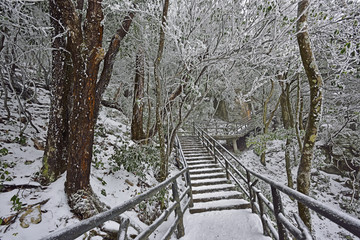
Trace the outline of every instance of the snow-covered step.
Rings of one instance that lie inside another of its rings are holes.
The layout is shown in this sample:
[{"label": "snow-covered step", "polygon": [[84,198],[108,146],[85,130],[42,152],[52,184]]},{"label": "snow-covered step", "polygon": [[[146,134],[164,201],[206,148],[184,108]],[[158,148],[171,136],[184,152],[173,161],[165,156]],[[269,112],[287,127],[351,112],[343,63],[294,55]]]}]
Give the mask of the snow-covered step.
[{"label": "snow-covered step", "polygon": [[185,157],[186,161],[190,161],[205,160],[213,160],[213,157],[211,156],[198,156],[194,157]]},{"label": "snow-covered step", "polygon": [[189,150],[200,149],[204,149],[204,146],[202,145],[193,144],[191,145],[186,146],[182,145],[182,149],[185,150]]},{"label": "snow-covered step", "polygon": [[201,179],[205,179],[220,178],[226,178],[226,174],[223,172],[214,172],[216,173],[200,174],[194,175],[190,175],[191,182],[192,181]]},{"label": "snow-covered step", "polygon": [[192,183],[191,183],[193,187],[209,185],[210,185],[227,184],[231,182],[225,178],[216,178],[212,179],[208,179],[196,180],[192,181]]},{"label": "snow-covered step", "polygon": [[213,160],[199,160],[197,161],[189,161],[188,164],[190,166],[200,165],[205,164],[215,164],[215,161]]},{"label": "snow-covered step", "polygon": [[190,170],[197,169],[212,168],[219,168],[219,165],[214,163],[211,164],[207,163],[206,164],[190,165],[189,168]]},{"label": "snow-covered step", "polygon": [[232,184],[218,184],[216,185],[209,185],[201,186],[195,187],[197,186],[192,187],[192,192],[193,194],[204,193],[214,192],[225,191],[231,191],[236,190],[235,186]]},{"label": "snow-covered step", "polygon": [[223,172],[223,169],[221,168],[204,168],[202,169],[197,169],[191,170],[189,171],[190,175],[203,174],[214,173],[218,173]]},{"label": "snow-covered step", "polygon": [[212,155],[208,154],[207,150],[205,153],[200,153],[196,152],[192,153],[184,153],[185,157],[212,157]]},{"label": "snow-covered step", "polygon": [[194,194],[193,199],[193,201],[194,203],[199,202],[207,202],[225,199],[240,199],[242,198],[242,194],[240,192],[236,191],[225,191],[223,192],[214,192],[198,194]]},{"label": "snow-covered step", "polygon": [[243,209],[250,208],[250,204],[248,201],[241,199],[225,199],[221,200],[215,201],[200,203],[194,203],[194,207],[190,209],[190,213],[198,213],[210,211],[230,210],[233,209]]}]

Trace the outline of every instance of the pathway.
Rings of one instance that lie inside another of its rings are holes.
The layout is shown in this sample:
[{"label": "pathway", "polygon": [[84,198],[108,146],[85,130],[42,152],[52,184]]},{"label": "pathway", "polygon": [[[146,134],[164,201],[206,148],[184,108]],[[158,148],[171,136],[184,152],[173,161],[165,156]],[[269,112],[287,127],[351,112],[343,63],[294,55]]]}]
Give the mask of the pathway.
[{"label": "pathway", "polygon": [[256,214],[252,214],[250,209],[250,203],[242,198],[242,194],[237,190],[235,185],[230,182],[227,178],[224,170],[213,158],[197,137],[187,136],[180,136],[179,139],[185,158],[190,169],[190,175],[192,186],[194,205],[190,210],[191,215],[186,215],[184,221],[186,234],[182,239],[194,239],[198,240],[202,239],[206,240],[217,239],[271,239],[262,235],[262,228],[260,219]]}]

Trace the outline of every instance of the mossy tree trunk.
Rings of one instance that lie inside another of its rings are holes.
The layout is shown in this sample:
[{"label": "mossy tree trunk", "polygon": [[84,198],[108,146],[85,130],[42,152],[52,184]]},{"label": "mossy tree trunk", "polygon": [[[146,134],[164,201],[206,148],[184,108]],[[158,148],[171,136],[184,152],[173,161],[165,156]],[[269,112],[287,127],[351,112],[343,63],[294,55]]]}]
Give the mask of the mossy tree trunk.
[{"label": "mossy tree trunk", "polygon": [[52,47],[52,80],[50,84],[51,96],[51,101],[49,119],[49,125],[45,149],[43,157],[43,165],[41,171],[42,176],[41,180],[43,184],[48,184],[54,181],[60,177],[60,175],[66,171],[67,161],[67,148],[69,144],[69,140],[68,136],[69,130],[69,109],[71,89],[71,81],[70,77],[72,73],[72,69],[71,56],[64,51],[66,48],[66,37],[61,22],[61,12],[54,1],[52,0],[49,3],[49,8],[51,17],[50,21],[53,28],[52,38],[53,36]]},{"label": "mossy tree trunk", "polygon": [[[102,47],[103,33],[103,13],[101,0],[88,0],[84,11],[84,1],[80,0],[76,2],[69,0],[53,0],[50,4],[53,19],[63,26],[68,34],[65,49],[69,57],[69,61],[57,52],[61,48],[65,47],[61,44],[55,45],[53,67],[53,71],[57,73],[66,68],[64,79],[59,78],[58,82],[59,86],[52,90],[54,94],[53,99],[57,98],[68,103],[66,107],[62,102],[63,106],[59,106],[58,102],[52,100],[52,114],[53,118],[50,122],[48,137],[48,149],[45,153],[42,174],[50,181],[54,180],[52,170],[49,172],[49,163],[60,164],[52,153],[53,142],[65,139],[67,144],[62,145],[67,155],[62,158],[67,160],[62,164],[62,170],[67,169],[65,189],[69,199],[69,204],[73,209],[74,213],[83,218],[87,218],[103,210],[104,206],[99,202],[90,185],[90,174],[94,136],[94,129],[98,115],[101,97],[110,80],[115,58],[119,50],[120,42],[128,32],[134,13],[130,12],[125,18],[121,26],[113,37],[106,53]],[[55,114],[62,107],[68,111],[68,132],[56,135],[56,139],[52,139],[52,131],[59,131],[58,121],[64,121],[62,114]],[[98,79],[100,63],[105,59],[100,78]],[[86,16],[83,16],[82,12],[86,12]],[[67,85],[68,80],[72,86]],[[67,62],[71,62],[70,68]]]},{"label": "mossy tree trunk", "polygon": [[[310,189],[310,176],[313,154],[318,131],[318,127],[321,115],[322,103],[322,87],[323,81],[317,65],[315,59],[310,42],[310,38],[307,27],[307,21],[309,4],[309,0],[303,0],[298,3],[298,6],[297,38],[302,62],[307,76],[310,89],[310,107],[305,136],[304,138],[303,149],[297,175],[297,190],[302,193],[309,195]],[[309,209],[305,206],[299,203],[298,204],[298,210],[301,218],[309,229],[311,230],[311,217]]]}]

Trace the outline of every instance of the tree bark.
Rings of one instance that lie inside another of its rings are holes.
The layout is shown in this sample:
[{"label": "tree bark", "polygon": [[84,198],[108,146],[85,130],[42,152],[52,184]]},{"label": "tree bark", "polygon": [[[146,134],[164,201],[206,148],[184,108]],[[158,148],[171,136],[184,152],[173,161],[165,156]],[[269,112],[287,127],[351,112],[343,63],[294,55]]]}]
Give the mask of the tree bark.
[{"label": "tree bark", "polygon": [[[64,148],[63,154],[67,154],[66,161],[61,166],[61,171],[67,168],[67,174],[65,186],[65,190],[69,198],[69,203],[76,214],[83,218],[89,217],[105,209],[92,191],[90,184],[90,173],[94,135],[94,129],[100,104],[101,96],[110,80],[112,70],[121,39],[127,34],[134,15],[130,13],[125,19],[121,27],[112,39],[106,58],[100,80],[98,81],[99,66],[106,55],[102,46],[103,32],[102,19],[103,21],[102,0],[88,0],[86,6],[86,17],[82,15],[84,4],[83,0],[74,1],[70,0],[51,0],[50,6],[54,7],[51,13],[55,16],[53,20],[61,20],[54,23],[65,27],[68,34],[65,48],[71,65],[67,63],[67,59],[62,56],[58,50],[64,47],[55,41],[54,62],[54,76],[59,77],[58,83],[54,81],[54,84],[58,84],[55,89],[52,105],[52,119],[49,126],[47,150],[44,156],[44,166],[42,172],[49,180],[53,180],[52,176],[58,175],[49,170],[49,154],[51,154],[56,141],[64,140],[67,144],[61,144]],[[58,114],[61,109],[61,103],[68,113],[68,130],[58,135],[51,136],[52,132],[59,129],[58,121],[63,123],[66,118]],[[58,62],[66,63],[64,68],[60,68]],[[70,88],[66,81],[72,83]],[[65,68],[65,74],[61,73]],[[88,205],[84,208],[79,206]],[[59,78],[64,74],[64,78]],[[56,164],[60,163],[56,159]]]},{"label": "tree bark", "polygon": [[[270,101],[274,91],[274,82],[275,81],[271,80],[271,89],[269,95],[265,101],[263,107],[263,123],[264,127],[263,130],[263,134],[267,134],[268,133],[268,129],[276,111],[279,105],[280,101],[280,98],[277,102],[274,109],[273,110],[270,114],[269,118],[267,118],[268,104]],[[260,161],[262,165],[266,166],[266,160],[265,158],[266,154],[266,150],[263,151],[265,152],[261,153]],[[263,144],[264,149],[267,149],[266,148],[266,142],[261,143]]]},{"label": "tree bark", "polygon": [[68,50],[71,54],[74,68],[73,75],[74,74],[72,96],[72,112],[70,118],[70,132],[69,136],[70,140],[66,184],[66,193],[70,196],[81,190],[90,191],[90,171],[92,156],[92,149],[94,137],[94,127],[95,123],[94,118],[96,81],[100,63],[103,57],[102,38],[103,28],[101,22],[103,19],[101,1],[97,0],[88,1],[86,20],[82,31],[81,22],[75,11],[71,12],[63,12],[64,19],[68,19],[71,15],[75,15],[76,22],[68,22],[66,25],[73,33],[70,38],[70,46]]},{"label": "tree bark", "polygon": [[95,108],[95,116],[94,120],[96,121],[99,113],[100,104],[102,96],[108,85],[111,79],[112,73],[116,58],[118,52],[120,48],[120,44],[129,31],[132,21],[135,15],[135,12],[129,12],[127,16],[126,15],[120,27],[112,38],[108,49],[104,58],[104,66],[100,76],[100,78],[96,85]]},{"label": "tree bark", "polygon": [[[280,98],[280,104],[282,112],[282,117],[284,129],[288,130],[294,127],[293,126],[291,119],[291,107],[289,107],[290,101],[290,83],[286,83],[284,88],[282,83],[282,90]],[[290,146],[292,141],[291,140],[290,136],[288,136],[286,141],[285,152],[285,161],[286,171],[288,183],[288,187],[293,188],[293,181],[291,171],[291,166],[290,161],[291,163],[290,154]]]},{"label": "tree bark", "polygon": [[131,127],[131,139],[136,141],[140,141],[145,139],[145,134],[143,128],[143,109],[144,105],[143,101],[144,95],[144,53],[140,48],[136,56],[136,65],[134,85],[133,108]]},{"label": "tree bark", "polygon": [[158,49],[157,56],[154,63],[154,74],[156,89],[156,123],[158,131],[159,142],[160,146],[160,164],[159,181],[164,181],[168,174],[168,160],[166,156],[165,149],[164,129],[163,128],[161,113],[162,99],[162,87],[160,78],[159,74],[159,70],[164,47],[165,43],[165,33],[164,28],[165,28],[168,10],[169,4],[169,0],[165,0],[163,7],[162,18],[161,22],[160,35],[159,45]]},{"label": "tree bark", "polygon": [[53,0],[49,0],[49,6],[51,18],[50,20],[53,28],[52,57],[52,80],[50,85],[51,93],[51,102],[49,118],[49,125],[45,149],[43,157],[43,165],[41,170],[42,176],[42,184],[48,184],[56,180],[60,175],[66,171],[67,161],[67,148],[69,144],[68,140],[69,126],[69,108],[68,110],[71,85],[71,81],[70,77],[72,73],[72,69],[70,55],[63,50],[66,48],[66,38],[64,30],[61,23],[61,11]]},{"label": "tree bark", "polygon": [[[297,23],[297,38],[302,61],[308,80],[310,88],[310,107],[307,126],[303,145],[303,149],[297,176],[297,190],[302,193],[309,195],[310,189],[310,172],[314,149],[318,131],[318,127],[321,115],[322,101],[322,87],[323,81],[314,57],[310,43],[310,39],[307,27],[307,21],[309,4],[309,0],[303,0],[298,3],[298,17],[299,19]],[[298,205],[299,215],[309,229],[311,231],[311,217],[309,209],[300,203]]]}]

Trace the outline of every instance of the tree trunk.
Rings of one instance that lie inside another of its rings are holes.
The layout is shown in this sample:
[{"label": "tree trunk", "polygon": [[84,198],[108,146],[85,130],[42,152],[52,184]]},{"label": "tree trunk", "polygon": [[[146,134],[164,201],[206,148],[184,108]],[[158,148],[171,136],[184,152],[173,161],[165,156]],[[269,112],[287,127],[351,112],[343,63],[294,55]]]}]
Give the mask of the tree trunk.
[{"label": "tree trunk", "polygon": [[68,140],[69,126],[69,100],[71,88],[71,81],[70,77],[72,73],[71,57],[62,50],[66,48],[66,42],[64,34],[64,30],[60,23],[61,13],[55,2],[52,0],[49,2],[49,6],[51,18],[51,24],[54,30],[52,35],[53,39],[52,46],[52,67],[51,96],[51,102],[49,118],[49,125],[45,149],[43,157],[43,165],[41,171],[43,184],[48,184],[56,180],[60,175],[66,171],[67,161],[67,148],[69,144]]},{"label": "tree trunk", "polygon": [[136,57],[136,70],[134,84],[133,108],[133,110],[131,128],[131,139],[137,141],[144,140],[145,138],[145,134],[143,128],[143,110],[144,102],[143,104],[144,92],[144,53],[142,49],[139,49],[139,50]]},{"label": "tree trunk", "polygon": [[[67,27],[74,33],[70,39],[70,46],[68,50],[71,54],[74,69],[73,73],[72,110],[70,117],[70,133],[69,135],[70,141],[67,174],[66,191],[70,198],[72,194],[77,194],[79,190],[88,191],[91,189],[90,184],[90,171],[92,156],[92,149],[94,137],[94,127],[95,123],[94,118],[96,82],[100,63],[103,57],[102,38],[103,28],[101,24],[103,17],[101,1],[88,1],[88,6],[85,24],[82,31],[80,19],[78,18],[67,23]],[[64,10],[63,15],[65,19],[69,19],[70,15],[75,13],[75,11],[68,13]]]},{"label": "tree trunk", "polygon": [[120,44],[129,31],[132,21],[135,15],[135,12],[129,12],[125,17],[120,27],[112,38],[107,52],[104,58],[104,66],[100,76],[100,78],[96,85],[96,92],[94,120],[96,121],[99,113],[100,104],[102,96],[110,82],[115,61],[120,48]]},{"label": "tree trunk", "polygon": [[215,116],[216,116],[222,120],[225,121],[229,121],[229,117],[227,109],[227,106],[225,100],[223,100],[217,101],[216,97],[214,100]]},{"label": "tree trunk", "polygon": [[298,73],[297,80],[297,98],[295,115],[295,128],[297,140],[298,141],[299,151],[302,152],[302,145],[300,131],[300,116],[302,117],[300,113],[302,110],[300,106],[301,96],[300,78],[299,74]]},{"label": "tree trunk", "polygon": [[[298,15],[299,19],[297,23],[297,38],[302,61],[308,80],[310,88],[310,108],[303,146],[303,150],[298,170],[297,181],[297,190],[309,196],[310,188],[310,176],[311,166],[315,144],[316,138],[317,138],[318,126],[321,117],[322,99],[322,78],[315,60],[315,58],[311,48],[310,39],[307,27],[307,18],[308,14],[309,0],[303,0],[298,3]],[[299,215],[309,229],[311,231],[311,217],[309,209],[300,203],[298,205]]]},{"label": "tree trunk", "polygon": [[[94,135],[94,130],[100,103],[101,97],[110,79],[115,57],[118,51],[120,42],[128,31],[134,14],[130,12],[113,38],[106,54],[106,59],[100,79],[98,82],[99,66],[105,55],[102,45],[103,32],[102,19],[103,21],[102,0],[88,0],[86,6],[86,17],[82,16],[84,1],[78,0],[76,4],[70,0],[53,0],[50,4],[53,8],[51,14],[55,15],[53,19],[61,19],[58,23],[65,27],[68,33],[66,48],[72,66],[65,64],[65,80],[59,78],[59,85],[54,90],[52,113],[48,135],[48,149],[45,154],[44,159],[43,175],[50,179],[54,175],[49,170],[49,156],[56,141],[65,140],[68,146],[62,154],[67,153],[67,162],[61,166],[63,170],[66,165],[67,173],[65,190],[69,198],[69,204],[81,218],[87,218],[105,209],[92,191],[90,184],[90,173]],[[66,103],[69,111],[69,131],[55,136],[56,140],[52,140],[51,131],[58,131],[57,121],[64,121],[63,116],[55,113],[61,110],[61,105]],[[62,68],[58,68],[57,61],[68,63],[58,52],[54,52],[54,72],[60,77]],[[68,91],[71,99],[67,103],[67,95]],[[71,82],[71,88],[66,84],[66,80]]]},{"label": "tree trunk", "polygon": [[154,74],[156,89],[156,123],[158,131],[159,142],[160,146],[160,172],[158,177],[160,182],[166,179],[168,172],[168,160],[166,156],[165,149],[164,129],[163,128],[161,113],[162,99],[162,89],[161,82],[159,74],[159,69],[165,43],[165,32],[164,30],[166,22],[169,4],[169,0],[165,0],[163,7],[163,11],[162,16],[160,32],[160,38],[157,56],[154,63]]},{"label": "tree trunk", "polygon": [[[291,107],[287,106],[290,104],[290,83],[285,83],[285,89],[282,85],[282,92],[280,98],[280,104],[282,112],[282,117],[284,129],[288,130],[294,127],[291,121]],[[293,181],[291,171],[291,166],[290,161],[291,163],[290,155],[290,151],[291,141],[292,143],[290,136],[288,136],[286,141],[285,152],[285,162],[288,185],[291,188],[293,188]]]},{"label": "tree trunk", "polygon": [[[268,133],[268,129],[276,111],[279,105],[280,101],[280,98],[278,101],[274,109],[270,114],[269,118],[267,118],[268,106],[268,104],[270,101],[274,91],[274,82],[275,81],[271,80],[271,89],[269,95],[265,101],[264,100],[263,111],[263,123],[264,127],[263,130],[263,134],[267,134]],[[262,146],[265,150],[261,154],[260,161],[262,165],[266,166],[266,158],[265,160],[266,152],[266,142],[264,141]]]}]

